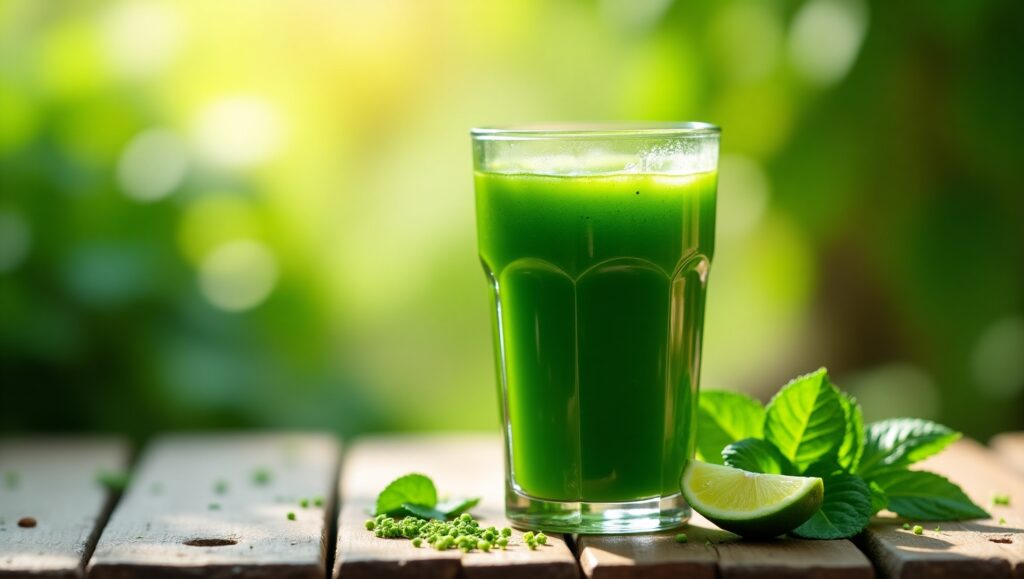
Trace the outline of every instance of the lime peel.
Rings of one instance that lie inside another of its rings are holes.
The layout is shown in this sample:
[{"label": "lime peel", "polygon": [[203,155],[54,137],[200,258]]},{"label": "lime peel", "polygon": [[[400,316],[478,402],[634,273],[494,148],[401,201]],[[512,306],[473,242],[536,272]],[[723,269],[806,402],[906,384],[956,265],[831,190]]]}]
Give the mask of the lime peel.
[{"label": "lime peel", "polygon": [[692,460],[684,472],[681,485],[683,493],[692,508],[720,527],[747,537],[774,537],[793,530],[815,514],[822,504],[824,492],[823,480],[819,478],[756,473]]}]

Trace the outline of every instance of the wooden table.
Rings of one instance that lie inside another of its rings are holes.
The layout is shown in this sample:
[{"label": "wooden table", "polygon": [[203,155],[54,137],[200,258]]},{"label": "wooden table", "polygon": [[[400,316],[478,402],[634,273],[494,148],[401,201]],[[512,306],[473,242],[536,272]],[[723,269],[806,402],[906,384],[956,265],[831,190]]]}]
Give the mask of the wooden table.
[{"label": "wooden table", "polygon": [[[1000,435],[987,447],[965,439],[923,465],[956,480],[975,501],[992,511],[993,519],[929,524],[923,537],[901,529],[902,520],[881,515],[854,541],[814,541],[787,539],[765,542],[745,542],[696,516],[687,530],[690,542],[678,545],[670,534],[610,536],[554,536],[547,546],[528,552],[518,540],[509,551],[485,553],[415,549],[409,542],[377,539],[362,526],[377,491],[396,476],[413,471],[429,474],[443,491],[454,495],[485,494],[474,514],[494,525],[503,525],[501,443],[494,435],[388,436],[359,438],[343,448],[335,437],[321,433],[173,434],[154,440],[135,456],[123,440],[106,437],[0,439],[0,577],[189,578],[468,577],[594,578],[659,577],[726,578],[743,576],[837,578],[912,577],[1024,578],[1024,433]],[[99,481],[130,470],[131,480],[123,494],[111,491]],[[991,505],[996,492],[1010,494],[1010,506]]]}]

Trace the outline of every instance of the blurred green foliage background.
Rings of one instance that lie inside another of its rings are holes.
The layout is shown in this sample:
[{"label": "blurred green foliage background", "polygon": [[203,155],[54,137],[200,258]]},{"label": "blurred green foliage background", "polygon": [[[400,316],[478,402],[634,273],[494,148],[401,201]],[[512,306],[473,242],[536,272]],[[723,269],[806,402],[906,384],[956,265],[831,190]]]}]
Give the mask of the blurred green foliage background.
[{"label": "blurred green foliage background", "polygon": [[936,418],[978,437],[1024,425],[1024,33],[1021,1],[722,0],[525,0],[168,1],[50,2],[5,0],[0,9],[0,429],[117,429],[140,436],[170,428],[269,426],[329,427],[345,433],[391,429],[497,428],[486,285],[476,254],[468,129],[473,125],[549,120],[651,119],[712,121],[724,127],[717,252],[710,282],[702,387],[741,389],[766,398],[788,378],[823,365],[864,403],[868,418],[907,414]]}]

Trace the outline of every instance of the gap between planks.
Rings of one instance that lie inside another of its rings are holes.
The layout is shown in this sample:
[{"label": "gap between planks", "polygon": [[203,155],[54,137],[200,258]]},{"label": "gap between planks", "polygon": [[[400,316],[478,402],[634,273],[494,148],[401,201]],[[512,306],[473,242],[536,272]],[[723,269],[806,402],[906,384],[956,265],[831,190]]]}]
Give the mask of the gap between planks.
[{"label": "gap between planks", "polygon": [[[85,436],[76,438],[58,437],[13,438],[0,440],[0,530],[0,577],[29,577],[40,579],[81,577],[112,504],[113,494],[100,482],[100,474],[122,474],[128,465],[129,445],[121,438]],[[34,518],[36,525],[30,528],[22,528],[18,521],[24,517]]]},{"label": "gap between planks", "polygon": [[[969,577],[973,579],[1024,579],[1024,479],[1010,469],[991,451],[973,440],[960,440],[941,453],[922,462],[919,467],[945,476],[960,486],[973,500],[991,513],[992,518],[955,522],[920,522],[926,531],[920,537],[901,527],[904,520],[890,514],[879,516],[857,540],[877,564],[881,576],[886,578],[937,577]],[[1008,493],[1011,497],[1011,506],[992,505],[994,493]]]},{"label": "gap between planks", "polygon": [[[750,577],[835,579],[870,579],[874,574],[870,561],[849,541],[813,541],[787,538],[769,541],[742,541],[736,535],[722,530],[695,513],[688,525],[682,529],[650,535],[578,536],[581,566],[585,574],[592,579],[630,579],[635,578],[666,579],[680,577],[699,579]],[[674,537],[679,532],[686,532],[689,541],[682,544],[676,543]]]},{"label": "gap between planks", "polygon": [[[333,436],[313,433],[170,434],[156,440],[144,451],[130,485],[101,536],[87,570],[90,579],[164,578],[168,577],[322,579],[326,573],[327,537],[333,514],[332,503],[339,457],[339,444]],[[324,505],[301,507],[298,501],[323,496]],[[287,513],[295,513],[295,520],[289,520]]]},{"label": "gap between planks", "polygon": [[579,576],[576,558],[561,535],[550,535],[549,544],[532,551],[526,550],[520,530],[513,530],[513,544],[507,551],[493,550],[488,553],[476,551],[464,554],[457,550],[440,552],[428,547],[414,548],[409,541],[379,539],[365,529],[364,522],[372,511],[377,493],[395,478],[410,472],[420,472],[432,478],[442,496],[481,496],[482,502],[472,511],[484,526],[508,527],[504,514],[504,478],[503,453],[500,437],[491,435],[419,435],[415,436],[377,436],[360,439],[349,446],[341,473],[341,507],[338,526],[338,548],[333,576],[342,579],[389,576],[400,577],[475,578],[530,577],[534,579],[571,579]]}]

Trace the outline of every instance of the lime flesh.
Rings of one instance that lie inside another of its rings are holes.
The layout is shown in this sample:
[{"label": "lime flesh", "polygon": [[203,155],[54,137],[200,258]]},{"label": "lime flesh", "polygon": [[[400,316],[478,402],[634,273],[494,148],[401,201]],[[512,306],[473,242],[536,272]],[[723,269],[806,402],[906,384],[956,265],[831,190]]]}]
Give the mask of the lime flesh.
[{"label": "lime flesh", "polygon": [[681,485],[684,496],[692,508],[709,520],[724,529],[748,538],[772,538],[795,529],[815,514],[822,504],[824,492],[822,478],[754,473],[730,467],[691,461],[683,474]]}]

